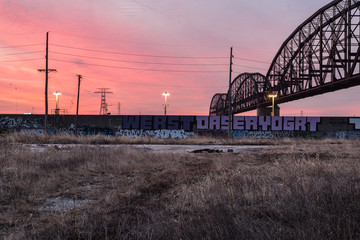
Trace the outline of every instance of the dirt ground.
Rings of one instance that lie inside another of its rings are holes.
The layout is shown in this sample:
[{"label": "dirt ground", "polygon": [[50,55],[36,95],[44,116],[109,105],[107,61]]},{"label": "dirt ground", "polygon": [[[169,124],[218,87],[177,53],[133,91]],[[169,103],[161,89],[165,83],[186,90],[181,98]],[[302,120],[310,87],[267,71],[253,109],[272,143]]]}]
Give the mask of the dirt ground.
[{"label": "dirt ground", "polygon": [[[0,182],[0,239],[290,239],[360,239],[360,201],[360,141],[319,141],[309,140],[269,146],[199,145],[114,145],[16,144],[2,143],[0,154],[1,163]],[[196,153],[190,153],[195,150],[201,150]]]},{"label": "dirt ground", "polygon": [[123,144],[119,145],[111,144],[102,145],[74,144],[26,144],[26,146],[33,151],[43,152],[47,149],[54,148],[60,150],[67,150],[86,146],[96,148],[109,148],[113,149],[125,147],[138,150],[147,150],[156,153],[197,153],[226,152],[231,152],[238,153],[245,150],[253,150],[265,148],[270,147],[265,145],[222,145],[218,144],[206,145],[208,144],[200,145],[171,145],[163,144],[159,145],[155,144]]}]

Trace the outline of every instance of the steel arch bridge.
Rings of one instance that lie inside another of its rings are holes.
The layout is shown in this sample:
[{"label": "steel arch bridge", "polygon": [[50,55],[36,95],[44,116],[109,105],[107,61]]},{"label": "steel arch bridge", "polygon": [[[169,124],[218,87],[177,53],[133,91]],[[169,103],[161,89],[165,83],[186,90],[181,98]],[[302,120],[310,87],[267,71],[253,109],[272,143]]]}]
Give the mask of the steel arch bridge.
[{"label": "steel arch bridge", "polygon": [[[271,101],[267,97],[270,92],[276,91],[278,95],[277,103],[283,103],[355,86],[360,84],[360,0],[335,0],[319,10],[298,27],[285,41],[280,48],[273,60],[266,76],[257,73],[253,74],[245,73],[241,74],[234,79],[230,87],[232,97],[232,113],[235,114],[252,110],[262,107],[271,106]],[[211,101],[210,110],[210,115],[229,115],[229,104],[228,93],[216,94]]]}]

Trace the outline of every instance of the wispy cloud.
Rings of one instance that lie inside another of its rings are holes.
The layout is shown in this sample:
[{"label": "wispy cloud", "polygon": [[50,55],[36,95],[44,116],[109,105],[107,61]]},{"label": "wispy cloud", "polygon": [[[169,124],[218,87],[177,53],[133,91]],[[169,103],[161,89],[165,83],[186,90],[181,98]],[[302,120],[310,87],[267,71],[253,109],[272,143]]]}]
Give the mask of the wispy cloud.
[{"label": "wispy cloud", "polygon": [[[123,114],[161,114],[163,100],[161,95],[163,91],[171,91],[169,114],[207,114],[212,95],[226,88],[228,77],[229,47],[233,46],[236,57],[270,62],[281,44],[298,25],[319,8],[328,3],[327,0],[312,1],[258,0],[193,1],[187,0],[182,1],[168,0],[159,1],[137,0],[109,0],[105,1],[73,0],[52,1],[46,0],[2,0],[0,4],[0,47],[23,45],[33,43],[42,45],[1,49],[0,53],[12,53],[42,51],[42,53],[20,55],[6,59],[42,58],[42,60],[22,62],[10,62],[1,64],[0,92],[4,93],[0,107],[5,113],[13,110],[6,104],[13,101],[11,94],[5,94],[9,90],[4,86],[10,82],[23,86],[18,91],[18,108],[27,113],[34,104],[39,113],[43,109],[43,75],[36,70],[44,67],[45,33],[50,30],[50,67],[57,69],[57,73],[50,73],[49,92],[60,88],[64,93],[61,98],[61,103],[69,107],[76,91],[77,83],[76,74],[81,74],[85,77],[82,82],[81,114],[90,113],[97,114],[100,101],[99,96],[92,93],[99,87],[108,87],[115,93],[108,96],[109,103],[115,110],[120,101]],[[265,63],[238,60],[234,68],[234,72],[254,72],[259,71],[265,74],[268,67]],[[215,56],[226,57],[222,59],[162,58],[158,56]],[[311,106],[299,106],[288,104],[283,111],[298,111]],[[18,79],[37,79],[37,82],[23,82]],[[197,64],[213,64],[226,64],[222,66],[202,66]],[[153,64],[157,62],[180,64],[178,65]],[[131,53],[134,55],[122,55],[118,53]],[[168,70],[181,70],[185,72],[174,72]],[[143,69],[152,69],[157,71],[147,71]],[[206,71],[199,74],[195,71]],[[62,45],[68,48],[60,47],[55,45]],[[36,90],[32,90],[32,86],[36,86]]]}]

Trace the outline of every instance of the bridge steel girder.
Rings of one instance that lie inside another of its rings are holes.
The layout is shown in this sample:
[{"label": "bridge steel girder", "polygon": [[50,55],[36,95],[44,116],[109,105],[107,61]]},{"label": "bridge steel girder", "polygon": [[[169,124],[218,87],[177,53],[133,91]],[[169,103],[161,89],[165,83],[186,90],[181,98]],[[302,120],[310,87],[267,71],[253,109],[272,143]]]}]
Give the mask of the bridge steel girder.
[{"label": "bridge steel girder", "polygon": [[[231,100],[233,114],[238,113],[242,108],[251,106],[259,104],[262,100],[262,93],[268,84],[265,80],[265,76],[259,73],[242,73],[235,78],[232,82],[230,87],[231,91],[232,101]],[[229,93],[218,93],[214,95],[210,105],[210,115],[229,115]]]},{"label": "bridge steel girder", "polygon": [[[262,93],[266,87],[266,83],[265,76],[259,73],[242,73],[236,77],[233,81],[231,85],[231,92],[233,97],[231,102],[232,104],[232,112],[235,114],[240,112],[244,108],[251,106],[257,106],[262,100]],[[227,97],[227,107],[229,102]]]},{"label": "bridge steel girder", "polygon": [[222,93],[218,93],[214,95],[211,102],[210,107],[209,115],[228,115],[228,108],[225,108],[226,104],[227,94]]},{"label": "bridge steel girder", "polygon": [[[250,81],[244,77],[239,77],[246,74],[240,74],[233,82],[231,88],[232,96],[234,96],[232,108],[233,114],[254,110],[259,107],[271,106],[271,100],[266,96],[271,92],[276,91],[278,95],[276,101],[278,104],[300,99],[355,86],[360,84],[360,0],[335,0],[330,3],[319,10],[298,27],[295,30],[285,41],[280,48],[273,60],[265,78],[257,81],[262,81],[261,86],[257,85],[257,89],[254,88],[256,84],[242,83],[242,81]],[[226,103],[223,109],[218,108],[214,115],[219,115],[228,113]],[[234,85],[249,89],[240,89]],[[235,83],[236,79],[241,82]],[[245,95],[250,93],[253,95]]]},{"label": "bridge steel girder", "polygon": [[[276,102],[282,103],[303,98],[354,86],[360,84],[360,0],[336,0],[322,8],[309,18],[294,31],[283,44],[272,62],[268,72],[266,78],[271,84],[271,89],[277,91],[279,97]],[[270,105],[270,100],[268,102],[263,105]]]}]

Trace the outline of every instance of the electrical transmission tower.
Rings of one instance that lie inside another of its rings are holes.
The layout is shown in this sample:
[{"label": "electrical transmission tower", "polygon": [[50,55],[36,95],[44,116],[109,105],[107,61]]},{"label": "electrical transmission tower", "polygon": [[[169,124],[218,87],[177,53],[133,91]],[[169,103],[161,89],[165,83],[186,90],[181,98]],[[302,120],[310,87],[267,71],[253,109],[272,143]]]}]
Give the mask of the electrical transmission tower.
[{"label": "electrical transmission tower", "polygon": [[111,88],[97,88],[101,91],[93,92],[96,93],[100,93],[101,95],[101,102],[100,111],[100,115],[106,115],[108,114],[107,110],[108,112],[107,106],[108,106],[106,102],[106,94],[109,93],[114,93],[112,92],[106,91]]}]

